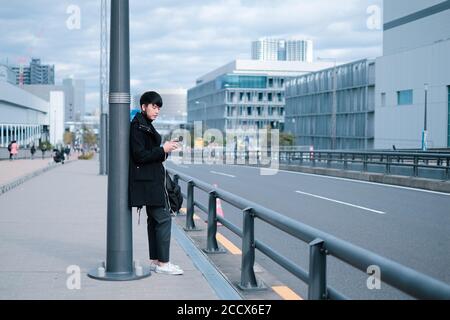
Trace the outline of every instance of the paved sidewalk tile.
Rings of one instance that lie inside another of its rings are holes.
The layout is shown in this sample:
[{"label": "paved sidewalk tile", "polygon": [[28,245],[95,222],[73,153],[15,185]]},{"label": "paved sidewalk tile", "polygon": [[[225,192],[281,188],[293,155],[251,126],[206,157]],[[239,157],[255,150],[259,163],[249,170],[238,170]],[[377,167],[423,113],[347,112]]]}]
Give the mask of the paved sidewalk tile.
[{"label": "paved sidewalk tile", "polygon": [[[97,281],[87,277],[87,272],[106,258],[106,229],[107,177],[98,175],[98,161],[77,161],[54,169],[26,182],[19,187],[0,196],[0,276],[0,299],[167,299],[191,299],[198,300],[217,299],[217,296],[204,277],[174,239],[171,244],[171,260],[186,270],[183,276],[171,276],[152,273],[151,277],[139,281],[123,282],[113,282]],[[144,264],[148,263],[148,250],[145,211],[141,217],[141,224],[137,225],[137,214],[133,211],[134,258]],[[78,265],[81,269],[81,290],[69,290],[66,285],[69,275],[65,272],[70,265]]]}]

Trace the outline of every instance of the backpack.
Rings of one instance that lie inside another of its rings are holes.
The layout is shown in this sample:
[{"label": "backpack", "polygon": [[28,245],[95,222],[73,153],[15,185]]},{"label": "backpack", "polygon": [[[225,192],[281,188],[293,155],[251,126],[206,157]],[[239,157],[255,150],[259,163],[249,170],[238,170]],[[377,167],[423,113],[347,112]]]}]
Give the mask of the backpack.
[{"label": "backpack", "polygon": [[7,149],[8,147],[8,151],[11,152],[12,148],[12,143],[9,143]]},{"label": "backpack", "polygon": [[173,213],[177,213],[180,209],[182,206],[183,201],[183,197],[181,191],[181,189],[178,184],[174,183],[170,176],[166,170],[166,189],[171,211]]}]

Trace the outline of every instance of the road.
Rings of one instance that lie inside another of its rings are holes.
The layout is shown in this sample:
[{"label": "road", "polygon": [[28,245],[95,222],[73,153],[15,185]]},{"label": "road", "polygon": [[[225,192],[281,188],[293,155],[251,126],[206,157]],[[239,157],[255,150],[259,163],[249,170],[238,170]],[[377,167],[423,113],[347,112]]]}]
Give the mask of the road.
[{"label": "road", "polygon": [[[165,165],[181,172],[258,203],[296,220],[321,230],[443,281],[450,284],[450,194],[331,177],[284,171],[279,171],[274,175],[266,176],[260,175],[260,169],[242,166],[178,164],[170,161]],[[330,256],[327,270],[328,284],[347,296],[356,299],[404,299],[409,297],[385,284],[378,290],[368,290],[366,283],[368,275],[335,259]],[[258,220],[255,227],[256,238],[268,244],[306,270],[308,269],[309,252],[306,244],[273,228]],[[263,255],[258,253],[257,262],[279,276],[281,280],[303,297],[307,297],[307,286]],[[226,203],[222,202],[225,218],[242,227],[242,216],[239,211]],[[222,226],[218,230],[240,248],[241,240]],[[207,204],[207,195],[195,188],[195,196],[202,204]],[[180,183],[184,193],[187,185]]]}]

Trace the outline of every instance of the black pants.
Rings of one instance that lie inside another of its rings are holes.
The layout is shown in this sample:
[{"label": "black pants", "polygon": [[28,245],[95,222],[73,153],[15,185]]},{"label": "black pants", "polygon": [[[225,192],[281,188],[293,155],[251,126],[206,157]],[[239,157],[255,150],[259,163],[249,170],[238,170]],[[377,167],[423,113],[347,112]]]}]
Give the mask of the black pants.
[{"label": "black pants", "polygon": [[149,248],[149,255],[151,260],[158,260],[164,263],[169,262],[171,230],[171,216],[169,210],[165,207],[146,206],[147,217],[147,225]]}]

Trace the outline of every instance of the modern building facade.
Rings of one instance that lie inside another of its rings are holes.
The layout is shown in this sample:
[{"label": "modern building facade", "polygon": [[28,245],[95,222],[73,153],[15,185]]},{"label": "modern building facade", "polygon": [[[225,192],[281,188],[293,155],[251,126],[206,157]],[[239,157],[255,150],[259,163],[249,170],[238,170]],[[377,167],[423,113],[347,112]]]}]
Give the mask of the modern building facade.
[{"label": "modern building facade", "polygon": [[326,150],[331,149],[372,149],[374,145],[375,73],[375,60],[361,60],[315,72],[292,79],[286,83],[286,108],[285,131],[292,133],[295,137],[296,145],[303,146],[312,146],[316,149]]},{"label": "modern building facade", "polygon": [[53,139],[52,144],[63,138],[59,136],[60,130],[50,124],[55,124],[54,118],[50,119],[51,114],[58,116],[58,104],[53,95],[50,102],[31,94],[16,86],[6,82],[0,82],[0,147],[6,148],[10,141],[17,140],[20,148],[34,143],[37,146],[40,140],[50,140],[50,135]]},{"label": "modern building facade", "polygon": [[4,64],[0,64],[0,82],[7,82],[11,84],[15,84],[16,80],[16,77],[14,71],[12,70],[10,66]]},{"label": "modern building facade", "polygon": [[55,91],[62,91],[64,94],[64,121],[65,123],[82,121],[85,113],[85,84],[84,80],[67,79],[63,79],[63,85],[24,85],[23,89],[45,100],[50,101],[50,92]]},{"label": "modern building facade", "polygon": [[10,67],[15,74],[15,85],[32,85],[36,84],[55,85],[55,72],[54,65],[45,65],[41,64],[41,60],[33,57],[29,65],[30,66],[16,66]]},{"label": "modern building facade", "polygon": [[[427,142],[428,148],[437,148],[450,147],[450,28],[450,1],[434,0],[384,0],[384,9],[383,56],[377,59],[376,63],[375,126],[375,148],[385,149],[390,148],[394,145],[398,148],[422,148],[422,133],[424,129],[426,117],[428,135]],[[427,105],[425,117],[425,96],[427,96]]]},{"label": "modern building facade", "polygon": [[330,63],[322,62],[312,63],[284,61],[236,60],[205,75],[197,80],[196,86],[188,90],[188,124],[197,121],[203,121],[207,128],[214,128],[224,131],[228,129],[253,129],[269,127],[284,130],[285,102],[285,87],[286,81],[293,77],[319,70],[330,66]]},{"label": "modern building facade", "polygon": [[313,62],[313,44],[312,40],[290,40],[280,39],[264,38],[252,42],[252,60],[277,61],[292,61]]}]

